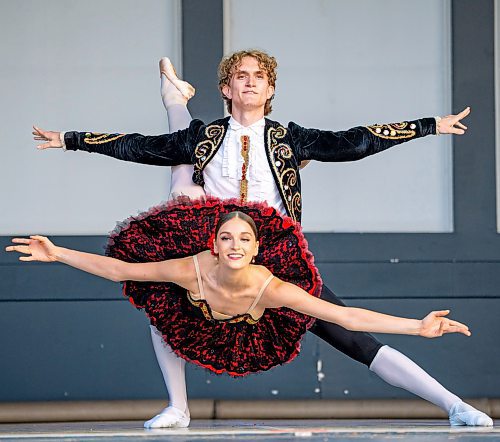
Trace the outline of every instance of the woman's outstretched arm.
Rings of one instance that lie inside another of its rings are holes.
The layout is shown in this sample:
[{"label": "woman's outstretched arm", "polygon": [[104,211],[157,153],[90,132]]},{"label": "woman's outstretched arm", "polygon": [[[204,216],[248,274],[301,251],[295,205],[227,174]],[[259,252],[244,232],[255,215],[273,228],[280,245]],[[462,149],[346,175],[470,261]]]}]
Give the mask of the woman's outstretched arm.
[{"label": "woman's outstretched arm", "polygon": [[22,261],[59,262],[66,264],[86,272],[114,281],[132,280],[137,281],[158,281],[173,282],[183,286],[188,285],[194,273],[191,257],[151,263],[128,263],[114,258],[78,251],[57,246],[44,236],[35,235],[28,238],[13,238],[12,242],[16,244],[5,248],[7,252],[18,252],[24,255],[18,258]]},{"label": "woman's outstretched arm", "polygon": [[470,332],[467,326],[459,322],[445,318],[449,310],[431,312],[421,320],[404,318],[380,313],[360,308],[339,306],[314,297],[295,285],[275,279],[268,288],[262,300],[266,307],[287,307],[297,311],[326,321],[335,323],[349,330],[382,333],[418,335],[430,338],[441,336],[446,333],[460,333],[470,336]]}]

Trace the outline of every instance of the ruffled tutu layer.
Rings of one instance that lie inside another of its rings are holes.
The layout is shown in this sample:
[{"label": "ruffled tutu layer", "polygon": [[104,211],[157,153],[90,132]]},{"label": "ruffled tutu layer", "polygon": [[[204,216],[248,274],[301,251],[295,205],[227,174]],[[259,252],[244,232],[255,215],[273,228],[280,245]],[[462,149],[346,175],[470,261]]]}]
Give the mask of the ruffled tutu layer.
[{"label": "ruffled tutu layer", "polygon": [[[121,223],[110,236],[106,252],[109,256],[129,262],[153,262],[190,256],[212,248],[215,228],[221,214],[238,210],[244,212],[253,218],[259,231],[259,253],[255,263],[267,267],[276,277],[299,286],[313,296],[319,297],[321,290],[321,280],[299,224],[264,203],[251,203],[242,205],[236,200],[223,200],[209,198],[185,203],[168,202],[152,208],[148,211]],[[227,373],[233,376],[240,376],[269,369],[292,360],[299,353],[301,339],[314,320],[310,317],[287,308],[267,309],[257,323],[221,321],[206,318],[200,308],[190,303],[185,289],[173,283],[140,282],[126,281],[123,285],[123,293],[138,309],[144,309],[150,320],[177,355],[216,373]]]}]

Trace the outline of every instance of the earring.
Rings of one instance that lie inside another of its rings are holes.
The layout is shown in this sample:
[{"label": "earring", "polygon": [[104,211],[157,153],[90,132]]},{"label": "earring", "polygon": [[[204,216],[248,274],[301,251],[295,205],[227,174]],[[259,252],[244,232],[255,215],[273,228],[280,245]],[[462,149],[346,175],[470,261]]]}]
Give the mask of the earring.
[{"label": "earring", "polygon": [[251,262],[252,264],[255,263],[255,257],[253,257]]},{"label": "earring", "polygon": [[214,255],[214,259],[217,263],[218,261],[218,255]]}]

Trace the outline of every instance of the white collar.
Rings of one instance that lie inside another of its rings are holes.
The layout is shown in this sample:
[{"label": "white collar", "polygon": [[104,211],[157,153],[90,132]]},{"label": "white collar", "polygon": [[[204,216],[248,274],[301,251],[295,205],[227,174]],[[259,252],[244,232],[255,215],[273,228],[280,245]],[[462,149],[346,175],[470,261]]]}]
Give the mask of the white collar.
[{"label": "white collar", "polygon": [[247,129],[251,130],[257,134],[257,135],[262,134],[262,130],[265,126],[265,119],[264,117],[250,125],[245,127],[231,116],[229,120],[229,125],[231,129],[231,130],[236,131]]}]

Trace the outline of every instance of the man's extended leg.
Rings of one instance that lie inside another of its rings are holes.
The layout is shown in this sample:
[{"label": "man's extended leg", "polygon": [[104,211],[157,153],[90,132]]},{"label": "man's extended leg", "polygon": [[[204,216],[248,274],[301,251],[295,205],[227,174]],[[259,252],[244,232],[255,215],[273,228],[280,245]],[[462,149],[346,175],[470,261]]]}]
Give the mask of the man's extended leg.
[{"label": "man's extended leg", "polygon": [[[393,348],[382,344],[371,335],[367,333],[349,331],[337,325],[325,321],[317,320],[311,329],[313,333],[353,359],[366,365],[375,373],[385,381],[394,386],[402,388],[435,404],[448,413],[451,425],[470,425],[490,426],[494,423],[487,415],[462,402],[460,398],[447,390],[443,386],[407,357]],[[332,293],[325,285],[320,298],[338,305],[346,305]]]}]

